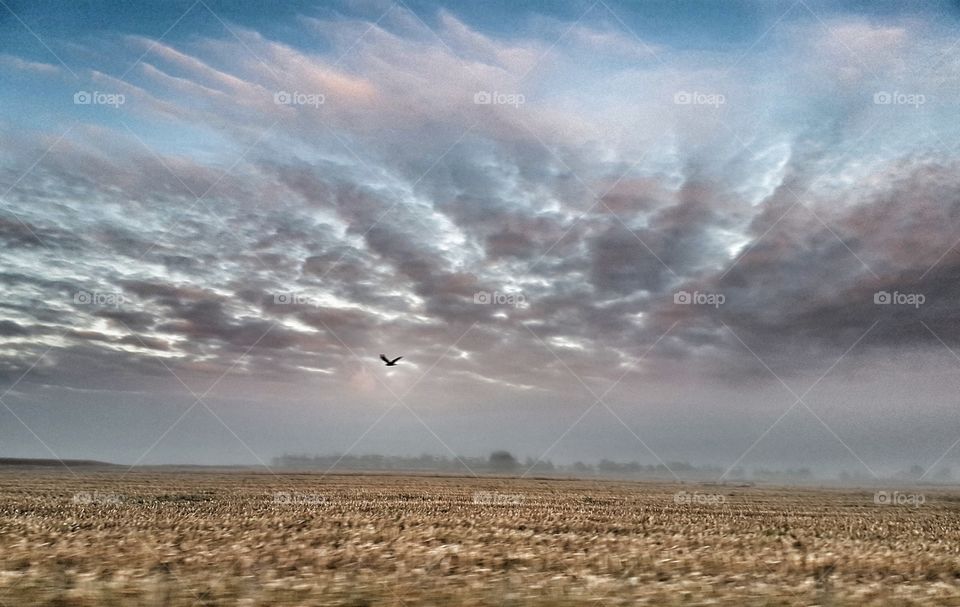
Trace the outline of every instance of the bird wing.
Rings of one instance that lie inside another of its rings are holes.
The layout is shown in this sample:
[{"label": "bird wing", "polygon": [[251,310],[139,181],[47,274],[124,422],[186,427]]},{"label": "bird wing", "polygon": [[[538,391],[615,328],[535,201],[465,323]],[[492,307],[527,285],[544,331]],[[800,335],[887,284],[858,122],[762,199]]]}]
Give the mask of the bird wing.
[{"label": "bird wing", "polygon": [[392,364],[396,363],[398,361],[404,357],[400,356],[389,362]]},{"label": "bird wing", "polygon": [[390,363],[391,362],[384,354],[380,354],[380,359],[386,363]]}]

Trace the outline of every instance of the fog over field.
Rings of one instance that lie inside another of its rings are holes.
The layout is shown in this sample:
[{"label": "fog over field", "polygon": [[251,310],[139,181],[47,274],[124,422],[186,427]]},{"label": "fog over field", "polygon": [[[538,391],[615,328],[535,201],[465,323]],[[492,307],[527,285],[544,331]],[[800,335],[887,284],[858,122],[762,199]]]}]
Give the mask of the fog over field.
[{"label": "fog over field", "polygon": [[[1,0],[0,22],[0,457],[100,460],[125,464],[237,464],[268,467],[283,454],[487,457],[494,449],[561,465],[608,460],[654,466],[676,461],[720,470],[809,468],[822,478],[887,479],[917,466],[912,480],[948,480],[960,472],[960,155],[959,6],[948,2],[579,2],[452,2],[356,0],[267,4],[213,0],[113,3]],[[388,368],[378,355],[404,358]]]}]

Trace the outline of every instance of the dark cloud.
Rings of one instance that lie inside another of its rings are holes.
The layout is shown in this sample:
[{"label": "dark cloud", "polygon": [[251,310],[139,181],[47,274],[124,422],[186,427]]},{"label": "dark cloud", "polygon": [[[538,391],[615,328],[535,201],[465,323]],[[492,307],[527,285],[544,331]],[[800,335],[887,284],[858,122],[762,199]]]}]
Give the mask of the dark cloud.
[{"label": "dark cloud", "polygon": [[247,317],[236,317],[230,314],[222,301],[207,300],[180,302],[170,305],[172,319],[157,326],[157,331],[161,333],[176,334],[196,341],[219,340],[238,347],[285,348],[294,345],[297,341],[296,334],[267,320]]},{"label": "dark cloud", "polygon": [[[599,292],[610,292],[621,295],[628,295],[638,290],[651,291],[658,291],[666,285],[670,271],[649,247],[643,237],[652,235],[644,229],[642,237],[621,224],[613,222],[603,232],[591,238],[589,242],[589,248],[591,255],[591,283]],[[662,241],[657,237],[656,245]]]},{"label": "dark cloud", "polygon": [[42,226],[19,217],[10,216],[8,217],[0,217],[0,240],[5,248],[10,249],[22,248],[27,249],[45,248],[59,250],[76,251],[82,244],[82,240],[76,236],[69,230],[51,226]]},{"label": "dark cloud", "polygon": [[0,336],[5,337],[11,337],[26,336],[30,334],[30,330],[12,321],[4,320],[0,322]]}]

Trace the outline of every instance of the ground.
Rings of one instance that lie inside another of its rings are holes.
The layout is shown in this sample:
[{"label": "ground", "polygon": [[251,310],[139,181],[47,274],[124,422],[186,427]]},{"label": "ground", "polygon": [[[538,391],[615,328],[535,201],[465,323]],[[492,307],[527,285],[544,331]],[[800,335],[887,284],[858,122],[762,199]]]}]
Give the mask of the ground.
[{"label": "ground", "polygon": [[960,495],[930,487],[877,496],[875,490],[797,489],[567,480],[188,471],[52,470],[0,469],[0,606],[203,605],[534,605],[960,605]]}]

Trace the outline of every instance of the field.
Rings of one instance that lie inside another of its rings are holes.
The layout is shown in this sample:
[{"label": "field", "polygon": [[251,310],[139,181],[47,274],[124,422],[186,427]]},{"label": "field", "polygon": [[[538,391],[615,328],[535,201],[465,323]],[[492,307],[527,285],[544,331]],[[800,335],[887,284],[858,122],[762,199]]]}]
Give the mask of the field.
[{"label": "field", "polygon": [[401,476],[136,471],[132,472],[27,470],[0,468],[0,605],[98,606],[103,605],[536,605],[960,605],[960,498],[946,491],[926,488],[884,496],[894,503],[876,504],[874,490],[826,490],[559,480]]}]

